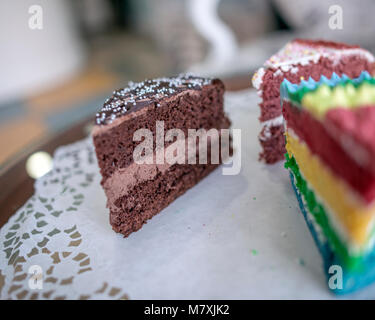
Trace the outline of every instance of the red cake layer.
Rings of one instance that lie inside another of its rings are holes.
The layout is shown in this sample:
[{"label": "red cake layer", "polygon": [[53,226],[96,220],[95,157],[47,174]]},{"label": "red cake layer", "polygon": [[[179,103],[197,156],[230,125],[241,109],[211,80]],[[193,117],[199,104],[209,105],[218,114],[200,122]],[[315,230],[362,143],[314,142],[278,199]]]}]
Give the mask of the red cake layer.
[{"label": "red cake layer", "polygon": [[283,102],[283,114],[286,121],[287,127],[292,129],[298,137],[308,145],[311,152],[318,155],[322,160],[335,174],[343,179],[355,190],[360,194],[366,203],[370,203],[375,197],[375,175],[370,171],[360,166],[342,147],[331,135],[327,129],[326,124],[319,121],[313,117],[305,110],[293,106],[288,102]]},{"label": "red cake layer", "polygon": [[[361,108],[350,110],[344,108],[334,109],[327,112],[325,121],[331,134],[335,136],[336,140],[339,141],[351,139],[355,145],[360,146],[361,152],[366,154],[360,159],[361,165],[375,174],[375,161],[371,161],[375,158],[375,106],[363,106]],[[349,144],[347,148],[350,148]]]},{"label": "red cake layer", "polygon": [[260,154],[258,158],[265,160],[266,163],[274,163],[284,159],[284,155],[286,152],[285,146],[284,127],[283,125],[279,125],[281,126],[264,127],[259,135],[259,140],[263,150]]}]

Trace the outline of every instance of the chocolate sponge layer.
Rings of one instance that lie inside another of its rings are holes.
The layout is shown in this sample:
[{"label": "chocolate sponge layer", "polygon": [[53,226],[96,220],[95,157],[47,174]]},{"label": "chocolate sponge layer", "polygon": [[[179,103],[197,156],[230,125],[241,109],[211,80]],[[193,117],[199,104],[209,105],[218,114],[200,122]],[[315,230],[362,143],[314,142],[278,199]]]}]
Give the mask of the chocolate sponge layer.
[{"label": "chocolate sponge layer", "polygon": [[224,114],[223,105],[223,100],[224,86],[220,80],[214,80],[211,84],[203,86],[200,90],[187,90],[165,100],[158,103],[152,103],[136,111],[116,120],[113,124],[101,127],[96,130],[93,137],[100,169],[103,178],[102,183],[113,174],[116,169],[126,167],[133,162],[133,151],[140,142],[133,141],[133,135],[136,130],[146,128],[152,131],[155,145],[156,135],[156,121],[164,121],[166,131],[173,128],[181,129],[187,137],[188,129],[197,129],[202,128],[207,130],[211,128],[215,128],[219,129],[224,123],[224,127],[229,127],[229,121]]},{"label": "chocolate sponge layer", "polygon": [[202,179],[215,169],[218,165],[213,164],[201,165],[174,165],[165,173],[159,173],[155,179],[144,182],[138,185],[126,195],[116,200],[115,203],[119,210],[111,210],[110,215],[110,220],[113,230],[127,236],[133,232],[139,230],[147,221],[166,207],[177,198],[199,182]]}]

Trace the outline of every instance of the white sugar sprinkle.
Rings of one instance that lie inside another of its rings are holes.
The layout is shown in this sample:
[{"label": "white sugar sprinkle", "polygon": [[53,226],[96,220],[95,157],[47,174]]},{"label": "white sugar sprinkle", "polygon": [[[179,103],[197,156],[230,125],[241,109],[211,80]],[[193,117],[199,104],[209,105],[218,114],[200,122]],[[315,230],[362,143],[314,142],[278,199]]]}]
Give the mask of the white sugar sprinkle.
[{"label": "white sugar sprinkle", "polygon": [[[176,77],[169,78],[165,77],[154,79],[150,79],[137,83],[131,81],[128,83],[128,87],[113,91],[113,96],[105,100],[104,106],[102,108],[96,115],[96,123],[100,125],[112,122],[118,115],[122,115],[132,108],[125,108],[130,102],[130,105],[136,106],[137,102],[147,100],[151,101],[153,98],[158,100],[163,98],[165,96],[169,96],[182,91],[187,88],[199,89],[203,86],[211,83],[212,79],[198,77],[190,73],[185,74],[181,74]],[[157,106],[159,107],[161,103],[157,102]]]}]

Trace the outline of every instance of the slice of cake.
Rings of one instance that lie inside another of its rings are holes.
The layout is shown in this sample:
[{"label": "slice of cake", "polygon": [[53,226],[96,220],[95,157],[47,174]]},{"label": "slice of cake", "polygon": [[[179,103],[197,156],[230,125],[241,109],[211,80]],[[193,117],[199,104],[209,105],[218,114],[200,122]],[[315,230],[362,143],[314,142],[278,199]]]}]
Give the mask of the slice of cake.
[{"label": "slice of cake", "polygon": [[290,169],[292,182],[303,213],[322,254],[328,279],[332,276],[332,266],[342,267],[342,285],[330,287],[338,293],[350,292],[375,280],[375,133],[375,80],[366,72],[362,72],[360,76],[352,80],[345,75],[340,77],[334,73],[330,79],[322,76],[318,83],[311,78],[296,85],[285,79],[281,86],[281,95],[283,114],[286,125],[286,168]]},{"label": "slice of cake", "polygon": [[[224,85],[220,80],[203,78],[190,75],[182,75],[172,78],[160,78],[139,83],[130,83],[128,87],[114,92],[96,116],[96,124],[92,133],[97,157],[102,177],[101,183],[107,197],[107,206],[110,211],[110,223],[115,231],[127,236],[141,228],[143,224],[207,175],[220,164],[222,157],[211,157],[212,144],[221,147],[221,129],[229,129],[230,123],[223,110]],[[206,161],[200,158],[204,150],[204,144],[200,141],[206,141],[207,149]],[[189,134],[200,129],[198,137]],[[182,146],[186,148],[182,154],[177,151]],[[224,140],[230,145],[228,134]]]},{"label": "slice of cake", "polygon": [[363,70],[365,70],[371,73],[375,71],[375,60],[373,55],[369,52],[356,46],[333,42],[296,39],[288,44],[277,53],[265,62],[264,66],[255,73],[252,80],[253,84],[261,98],[260,109],[261,113],[259,119],[262,125],[262,129],[259,136],[259,140],[262,148],[259,158],[267,163],[274,163],[283,159],[285,152],[285,144],[282,114],[281,110],[279,93],[280,85],[284,78],[293,83],[298,83],[302,80],[311,77],[315,80],[319,80],[321,74],[330,78],[333,72],[339,75],[345,74],[350,77],[358,77]]}]

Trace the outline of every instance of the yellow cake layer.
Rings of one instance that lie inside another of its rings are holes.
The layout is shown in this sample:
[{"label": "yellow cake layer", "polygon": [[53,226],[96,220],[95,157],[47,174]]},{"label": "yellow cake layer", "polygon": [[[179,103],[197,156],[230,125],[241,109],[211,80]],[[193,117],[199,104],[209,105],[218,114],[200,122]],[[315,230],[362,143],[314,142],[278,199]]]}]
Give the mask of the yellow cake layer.
[{"label": "yellow cake layer", "polygon": [[[305,143],[292,134],[286,133],[287,142],[286,149],[290,156],[293,155],[299,167],[301,173],[319,198],[322,199],[327,210],[329,210],[344,231],[348,239],[343,239],[357,247],[363,248],[368,241],[372,228],[375,216],[375,206],[368,207],[357,198],[346,183],[335,175],[318,157],[312,154]],[[335,227],[334,223],[331,227]]]}]

